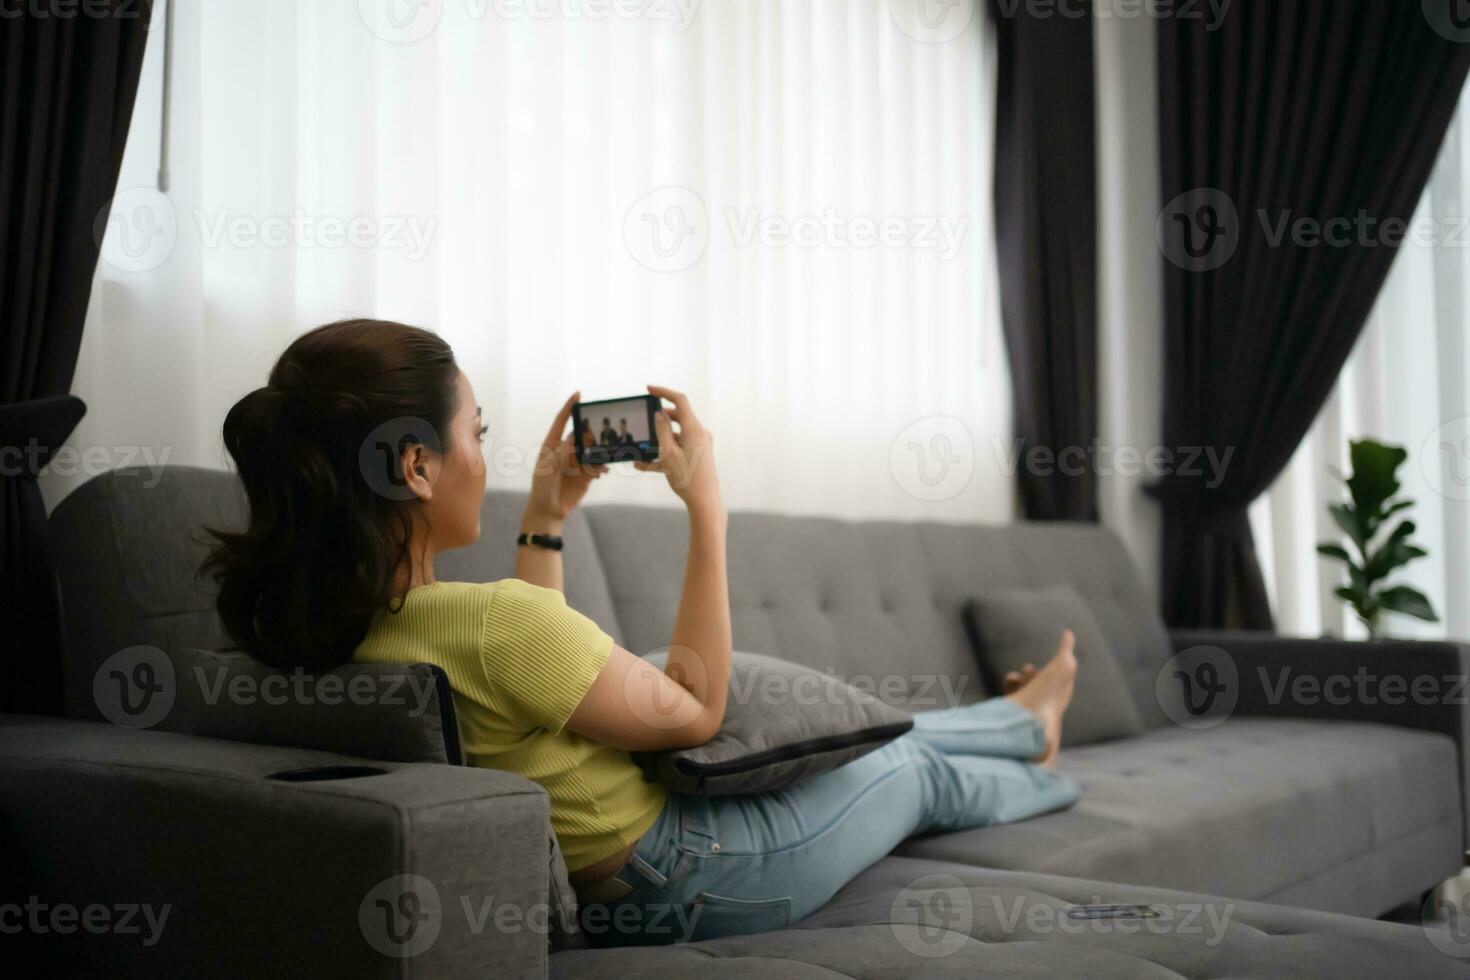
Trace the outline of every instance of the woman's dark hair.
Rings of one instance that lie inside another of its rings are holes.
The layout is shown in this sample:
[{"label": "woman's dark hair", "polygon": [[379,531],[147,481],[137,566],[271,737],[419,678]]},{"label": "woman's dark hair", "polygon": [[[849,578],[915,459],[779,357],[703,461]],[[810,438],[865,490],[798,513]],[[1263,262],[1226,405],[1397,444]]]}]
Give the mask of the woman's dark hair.
[{"label": "woman's dark hair", "polygon": [[227,414],[223,428],[224,445],[233,459],[248,499],[249,525],[241,532],[210,530],[217,544],[203,566],[218,584],[217,610],[234,641],[251,656],[277,667],[329,668],[349,660],[376,613],[392,604],[396,579],[409,551],[414,499],[398,472],[400,452],[412,442],[437,450],[453,416],[458,369],[450,345],[427,330],[388,321],[347,320],[318,327],[295,340],[276,361],[267,385],[244,396]]}]

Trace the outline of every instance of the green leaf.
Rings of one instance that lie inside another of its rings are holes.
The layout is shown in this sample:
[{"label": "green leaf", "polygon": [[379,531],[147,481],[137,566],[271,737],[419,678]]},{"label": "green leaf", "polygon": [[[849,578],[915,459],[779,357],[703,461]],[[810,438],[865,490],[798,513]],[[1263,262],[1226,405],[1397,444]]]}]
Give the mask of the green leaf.
[{"label": "green leaf", "polygon": [[1372,595],[1359,586],[1343,586],[1334,590],[1335,595],[1347,602],[1361,615],[1369,614],[1377,606],[1377,602]]},{"label": "green leaf", "polygon": [[1369,538],[1370,529],[1365,527],[1356,510],[1350,505],[1338,503],[1329,505],[1329,512],[1339,526],[1357,546],[1360,552],[1366,552]]},{"label": "green leaf", "polygon": [[1408,586],[1400,586],[1383,591],[1377,598],[1383,608],[1415,617],[1428,622],[1439,622],[1438,618],[1429,599],[1422,593]]},{"label": "green leaf", "polygon": [[1317,552],[1321,555],[1339,560],[1347,564],[1351,567],[1355,565],[1348,551],[1340,545],[1324,543],[1317,546]]},{"label": "green leaf", "polygon": [[1347,482],[1356,509],[1366,522],[1381,518],[1385,503],[1398,493],[1400,486],[1395,474],[1397,470],[1409,457],[1402,447],[1386,445],[1372,440],[1350,442],[1350,453],[1353,475]]},{"label": "green leaf", "polygon": [[1363,565],[1364,578],[1370,583],[1381,580],[1397,569],[1408,564],[1416,558],[1424,556],[1421,550],[1410,544],[1407,539],[1416,529],[1414,522],[1406,520],[1396,527],[1382,545],[1366,558]]},{"label": "green leaf", "polygon": [[1405,499],[1392,504],[1383,512],[1382,517],[1384,521],[1400,512],[1414,507],[1416,502],[1411,499]]}]

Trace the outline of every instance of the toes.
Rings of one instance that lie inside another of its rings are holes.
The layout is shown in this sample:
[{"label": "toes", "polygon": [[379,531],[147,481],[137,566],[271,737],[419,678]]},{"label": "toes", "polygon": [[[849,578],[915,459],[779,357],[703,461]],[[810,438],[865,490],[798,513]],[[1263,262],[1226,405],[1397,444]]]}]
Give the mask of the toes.
[{"label": "toes", "polygon": [[1024,682],[1023,673],[1014,670],[1006,673],[1003,679],[1003,693],[1010,694],[1020,689]]}]

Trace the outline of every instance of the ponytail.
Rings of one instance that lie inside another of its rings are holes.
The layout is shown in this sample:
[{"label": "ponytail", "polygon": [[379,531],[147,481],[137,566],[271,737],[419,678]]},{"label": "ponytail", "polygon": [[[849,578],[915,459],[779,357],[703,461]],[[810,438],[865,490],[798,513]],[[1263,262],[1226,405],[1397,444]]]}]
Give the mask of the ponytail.
[{"label": "ponytail", "polygon": [[454,385],[458,369],[447,343],[426,330],[384,321],[356,320],[330,324],[305,334],[289,347],[272,370],[269,385],[250,392],[230,409],[223,426],[224,444],[234,462],[247,497],[250,518],[243,532],[211,531],[216,543],[204,566],[219,586],[217,609],[228,632],[245,652],[276,667],[329,668],[349,660],[376,613],[390,606],[397,577],[409,552],[414,498],[388,492],[364,463],[363,447],[373,435],[411,418],[430,432],[444,432],[453,413]]}]

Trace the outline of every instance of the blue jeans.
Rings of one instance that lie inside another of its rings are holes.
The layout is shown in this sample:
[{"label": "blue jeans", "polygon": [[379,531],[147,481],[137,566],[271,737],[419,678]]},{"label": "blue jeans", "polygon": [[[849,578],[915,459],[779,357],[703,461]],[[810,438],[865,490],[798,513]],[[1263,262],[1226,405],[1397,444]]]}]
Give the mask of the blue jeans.
[{"label": "blue jeans", "polygon": [[780,929],[816,911],[850,880],[910,836],[1018,821],[1074,803],[1079,793],[1070,777],[1028,762],[1044,750],[1044,735],[1035,717],[1014,702],[999,698],[972,705],[916,715],[914,731],[859,759],[784,790],[751,796],[704,797],[673,795],[617,878],[633,890],[601,907],[589,908],[583,924],[594,945],[661,944]]}]

